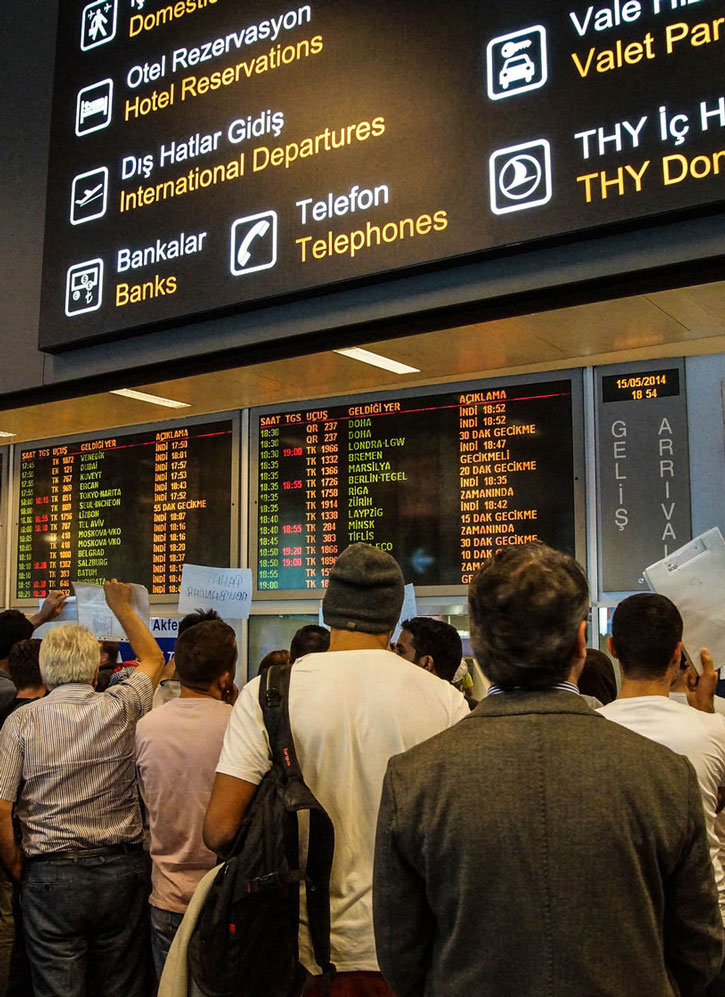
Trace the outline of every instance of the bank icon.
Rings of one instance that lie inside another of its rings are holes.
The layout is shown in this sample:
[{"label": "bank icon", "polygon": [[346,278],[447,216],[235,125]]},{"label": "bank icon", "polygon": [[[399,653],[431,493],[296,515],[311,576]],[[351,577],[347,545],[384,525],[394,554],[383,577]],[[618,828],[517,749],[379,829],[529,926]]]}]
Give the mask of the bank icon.
[{"label": "bank icon", "polygon": [[115,37],[117,22],[117,0],[94,0],[85,6],[82,13],[80,46],[82,51],[87,51],[110,41]]},{"label": "bank icon", "polygon": [[552,193],[550,144],[545,138],[498,150],[492,154],[489,160],[490,201],[492,213],[499,215],[526,209],[545,204],[551,199]]},{"label": "bank icon", "polygon": [[231,232],[230,259],[230,270],[233,275],[242,275],[271,268],[277,263],[277,213],[272,210],[237,219],[232,225]]},{"label": "bank icon", "polygon": [[78,225],[103,216],[106,212],[107,204],[109,171],[107,167],[100,167],[76,176],[72,182],[70,213],[70,221],[72,225]]},{"label": "bank icon", "polygon": [[110,124],[112,117],[113,85],[112,79],[105,79],[82,89],[78,92],[76,109],[75,132],[78,137],[87,134],[106,128]]},{"label": "bank icon", "polygon": [[493,38],[488,44],[486,52],[487,78],[487,88],[489,99],[496,100],[513,96],[540,88],[547,82],[548,74],[546,39],[546,30],[541,24]]},{"label": "bank icon", "polygon": [[102,303],[103,279],[103,260],[99,258],[72,265],[67,272],[65,302],[65,314],[69,317],[98,310]]}]

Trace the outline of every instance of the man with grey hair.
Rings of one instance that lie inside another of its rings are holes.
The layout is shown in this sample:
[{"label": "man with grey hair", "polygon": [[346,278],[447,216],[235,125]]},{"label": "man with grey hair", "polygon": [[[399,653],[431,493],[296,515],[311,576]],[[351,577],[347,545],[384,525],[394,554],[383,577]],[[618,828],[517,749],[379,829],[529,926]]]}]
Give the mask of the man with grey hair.
[{"label": "man with grey hair", "polygon": [[582,568],[571,558],[540,544],[505,547],[483,565],[468,589],[472,647],[491,685],[487,696],[463,723],[392,759],[385,778],[377,832],[373,899],[378,962],[395,995],[547,994],[574,997],[589,993],[657,997],[699,993],[720,968],[723,936],[696,775],[688,760],[603,718],[590,708],[567,679],[585,659],[588,588]]},{"label": "man with grey hair", "polygon": [[[296,749],[305,782],[328,813],[334,825],[335,847],[330,884],[331,960],[339,969],[329,994],[386,995],[390,993],[379,973],[372,927],[372,866],[376,817],[385,768],[390,756],[424,740],[470,713],[462,695],[449,684],[389,651],[389,642],[403,606],[404,584],[399,566],[388,553],[362,542],[348,547],[332,566],[322,614],[330,629],[329,651],[307,654],[296,661],[290,672],[289,713]],[[231,844],[258,785],[270,767],[269,747],[259,701],[260,678],[255,679],[242,690],[229,721],[203,830],[207,847],[221,854]],[[300,932],[300,960],[308,971],[319,976],[307,929]],[[307,981],[306,997],[327,993],[318,981]]]},{"label": "man with grey hair", "polygon": [[[136,722],[148,711],[165,660],[159,646],[132,607],[130,586],[114,581],[105,583],[106,602],[121,624],[140,662],[133,675],[102,694],[93,691],[100,660],[98,639],[88,630],[72,623],[58,626],[45,637],[40,648],[40,669],[49,694],[9,716],[0,733],[0,857],[12,876],[21,881],[25,936],[35,997],[72,997],[101,992],[106,997],[142,997],[148,993],[147,912],[148,887],[143,849],[143,830],[134,771],[134,735]],[[22,833],[21,845],[16,842],[13,831],[13,806]]]}]

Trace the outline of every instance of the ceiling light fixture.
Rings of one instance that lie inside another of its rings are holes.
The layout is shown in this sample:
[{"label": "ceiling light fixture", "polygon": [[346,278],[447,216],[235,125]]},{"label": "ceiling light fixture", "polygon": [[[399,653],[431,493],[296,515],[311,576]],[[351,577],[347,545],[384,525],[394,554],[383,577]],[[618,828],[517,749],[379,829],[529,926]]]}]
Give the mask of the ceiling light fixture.
[{"label": "ceiling light fixture", "polygon": [[110,393],[160,406],[171,408],[180,408],[191,407],[190,403],[170,399],[139,391],[132,389],[117,389],[110,392]]},{"label": "ceiling light fixture", "polygon": [[351,358],[392,372],[398,374],[415,373],[420,372],[420,369],[391,359],[361,348],[336,349],[334,352]]},{"label": "ceiling light fixture", "polygon": [[2,438],[6,438],[15,437],[17,434],[9,432],[1,431],[0,432],[0,437]]}]

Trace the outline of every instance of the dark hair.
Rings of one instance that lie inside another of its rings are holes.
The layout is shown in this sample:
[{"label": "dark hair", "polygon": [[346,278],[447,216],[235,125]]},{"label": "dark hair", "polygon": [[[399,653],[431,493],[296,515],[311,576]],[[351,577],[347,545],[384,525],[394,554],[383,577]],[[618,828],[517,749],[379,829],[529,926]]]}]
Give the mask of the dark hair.
[{"label": "dark hair", "polygon": [[204,690],[217,678],[226,672],[234,673],[237,654],[234,629],[219,619],[201,622],[189,627],[176,642],[174,658],[179,679],[183,685]]},{"label": "dark hair", "polygon": [[290,652],[286,649],[281,649],[268,652],[263,658],[259,666],[257,674],[261,675],[269,668],[275,665],[285,665],[289,663],[290,659]]},{"label": "dark hair", "polygon": [[39,666],[39,651],[41,643],[41,639],[27,639],[15,643],[10,651],[8,661],[8,672],[17,689],[28,688],[36,688],[44,685]]},{"label": "dark hair", "polygon": [[0,614],[0,659],[7,659],[11,648],[16,643],[30,638],[34,629],[33,625],[23,613],[17,610],[6,610]]},{"label": "dark hair", "polygon": [[461,663],[462,653],[462,641],[456,629],[445,621],[424,617],[417,617],[402,622],[402,629],[408,631],[412,637],[412,643],[417,655],[430,655],[433,659],[436,674],[447,681],[451,681]]},{"label": "dark hair", "polygon": [[616,608],[612,618],[612,641],[623,672],[630,678],[636,679],[655,678],[664,676],[677,645],[682,638],[683,626],[682,618],[676,606],[665,596],[653,593],[639,593],[623,600]]},{"label": "dark hair", "polygon": [[120,642],[108,640],[99,640],[100,648],[100,654],[106,654],[109,659],[109,664],[112,664],[115,668],[119,652]]},{"label": "dark hair", "polygon": [[294,635],[290,644],[289,663],[293,663],[299,658],[309,653],[325,652],[329,649],[330,637],[330,631],[324,627],[314,624],[301,627]]},{"label": "dark hair", "polygon": [[571,668],[578,628],[588,612],[589,598],[587,579],[583,570],[574,559],[541,543],[532,543],[503,548],[485,562],[474,577],[469,587],[469,607],[472,646],[477,659],[488,679],[502,688],[546,689],[567,678]]},{"label": "dark hair", "polygon": [[584,695],[595,696],[604,706],[617,698],[617,684],[613,666],[609,657],[603,652],[594,648],[587,648],[585,663],[577,684],[580,692]]},{"label": "dark hair", "polygon": [[188,629],[203,622],[218,620],[220,619],[219,615],[216,610],[211,609],[207,610],[197,609],[197,610],[183,617],[179,622],[177,632],[177,638],[181,636]]}]

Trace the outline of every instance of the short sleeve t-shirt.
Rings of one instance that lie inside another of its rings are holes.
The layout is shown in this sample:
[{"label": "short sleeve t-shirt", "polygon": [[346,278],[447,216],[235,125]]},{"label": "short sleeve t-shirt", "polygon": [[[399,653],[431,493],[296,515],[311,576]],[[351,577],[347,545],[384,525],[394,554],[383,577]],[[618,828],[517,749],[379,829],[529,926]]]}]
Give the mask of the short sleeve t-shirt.
[{"label": "short sleeve t-shirt", "polygon": [[[335,827],[335,849],[331,879],[331,956],[339,971],[378,970],[372,922],[372,873],[375,833],[383,779],[389,758],[440,732],[470,714],[464,698],[452,685],[392,653],[383,649],[310,654],[296,660],[290,676],[289,711],[296,750],[306,783],[328,813]],[[243,688],[228,726],[217,771],[257,785],[270,767],[269,745],[258,700],[259,678]],[[300,959],[310,971],[317,972],[307,931],[300,932]]]},{"label": "short sleeve t-shirt", "polygon": [[720,859],[720,842],[715,828],[718,788],[725,785],[725,717],[717,713],[705,713],[664,696],[651,695],[620,699],[604,706],[599,710],[604,716],[687,757],[695,769],[702,796],[710,850],[720,901],[721,910],[725,921],[725,874]]},{"label": "short sleeve t-shirt", "polygon": [[199,880],[216,864],[216,856],[204,845],[202,835],[204,816],[208,805],[225,730],[232,711],[230,706],[214,698],[175,698],[152,711],[138,723],[136,730],[136,765],[142,792],[148,811],[151,841],[152,875],[151,904],[163,910],[184,913]]}]

